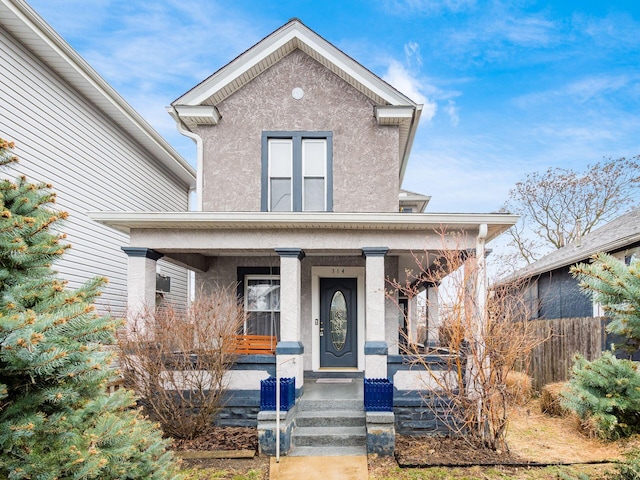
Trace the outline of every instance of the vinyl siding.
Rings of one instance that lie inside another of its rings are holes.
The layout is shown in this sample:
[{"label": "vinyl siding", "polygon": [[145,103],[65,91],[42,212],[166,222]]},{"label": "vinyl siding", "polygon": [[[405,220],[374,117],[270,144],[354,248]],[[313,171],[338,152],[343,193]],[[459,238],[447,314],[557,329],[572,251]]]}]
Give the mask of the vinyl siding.
[{"label": "vinyl siding", "polygon": [[568,266],[542,274],[538,280],[539,310],[539,317],[543,319],[571,318],[588,317],[593,316],[593,304],[589,295],[580,289],[578,282],[568,271]]},{"label": "vinyl siding", "polygon": [[[21,160],[17,167],[3,174],[12,176],[23,174],[33,181],[41,181],[52,184],[57,196],[56,208],[69,212],[69,218],[61,228],[65,232],[72,247],[54,267],[75,288],[93,276],[106,276],[110,280],[98,302],[100,307],[119,313],[126,303],[127,257],[119,248],[129,244],[128,236],[91,221],[86,215],[86,211],[186,211],[188,207],[188,187],[160,165],[154,158],[122,129],[84,97],[72,89],[46,65],[5,32],[0,31],[0,57],[3,61],[3,73],[0,77],[0,136],[16,142],[16,153]],[[170,300],[176,303],[187,299],[187,271],[159,260],[159,271],[172,277]]]}]

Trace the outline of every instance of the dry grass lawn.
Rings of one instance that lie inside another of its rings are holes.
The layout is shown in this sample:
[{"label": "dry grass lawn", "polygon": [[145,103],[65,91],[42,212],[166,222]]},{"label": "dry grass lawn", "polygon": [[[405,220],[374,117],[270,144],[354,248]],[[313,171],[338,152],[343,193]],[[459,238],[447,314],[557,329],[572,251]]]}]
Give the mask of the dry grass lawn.
[{"label": "dry grass lawn", "polygon": [[573,417],[551,417],[541,413],[537,400],[533,400],[526,405],[513,410],[510,421],[507,439],[511,451],[518,456],[534,462],[549,463],[557,462],[572,463],[604,461],[621,459],[624,453],[630,446],[630,442],[603,442],[595,438],[590,438],[585,434],[579,431],[577,420]]}]

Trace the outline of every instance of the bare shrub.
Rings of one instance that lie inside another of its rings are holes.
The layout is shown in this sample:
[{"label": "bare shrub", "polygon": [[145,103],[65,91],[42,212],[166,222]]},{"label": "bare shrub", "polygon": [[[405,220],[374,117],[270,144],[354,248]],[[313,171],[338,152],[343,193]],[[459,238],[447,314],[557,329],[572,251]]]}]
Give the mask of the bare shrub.
[{"label": "bare shrub", "polygon": [[159,422],[165,434],[178,438],[192,439],[207,430],[223,405],[227,374],[236,357],[234,350],[235,337],[244,322],[244,312],[237,300],[234,286],[217,288],[210,293],[201,293],[185,312],[165,304],[155,311],[147,311],[130,317],[125,331],[121,332],[119,340],[121,353],[120,360],[126,385],[137,393],[150,417]]},{"label": "bare shrub", "polygon": [[[507,450],[505,439],[508,420],[508,406],[511,398],[507,386],[507,377],[540,340],[530,335],[528,322],[519,322],[527,308],[517,284],[511,283],[490,289],[487,295],[477,295],[484,275],[484,261],[479,262],[474,253],[462,248],[451,248],[455,234],[442,232],[443,249],[429,266],[421,262],[427,255],[415,255],[417,270],[410,273],[405,285],[392,280],[388,298],[395,299],[397,294],[411,298],[419,294],[420,285],[427,284],[437,288],[441,304],[437,307],[442,323],[439,329],[440,347],[440,362],[434,365],[425,355],[413,355],[412,360],[416,366],[427,372],[425,404],[432,408],[432,413],[455,434],[465,438],[472,444],[499,450]],[[450,405],[443,410],[442,405]]]}]

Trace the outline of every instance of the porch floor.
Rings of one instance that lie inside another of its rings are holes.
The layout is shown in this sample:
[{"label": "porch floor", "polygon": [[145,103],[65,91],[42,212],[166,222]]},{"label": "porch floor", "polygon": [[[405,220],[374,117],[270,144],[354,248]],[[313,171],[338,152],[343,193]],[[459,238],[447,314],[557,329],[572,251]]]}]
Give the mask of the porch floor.
[{"label": "porch floor", "polygon": [[[306,378],[304,382],[304,389],[303,398],[306,400],[330,401],[337,400],[359,400],[364,402],[364,383],[362,378]],[[362,410],[364,407],[364,403],[362,403]]]}]

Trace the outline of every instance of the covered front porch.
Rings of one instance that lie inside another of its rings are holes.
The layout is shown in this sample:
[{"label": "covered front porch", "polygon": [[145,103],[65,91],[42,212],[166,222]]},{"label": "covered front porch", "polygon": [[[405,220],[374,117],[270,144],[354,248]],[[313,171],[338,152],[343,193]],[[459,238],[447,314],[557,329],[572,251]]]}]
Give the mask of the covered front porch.
[{"label": "covered front porch", "polygon": [[[476,253],[484,262],[484,244],[515,223],[516,216],[499,214],[479,215],[294,213],[234,213],[206,212],[160,213],[107,212],[90,214],[96,220],[130,234],[130,245],[122,248],[129,258],[128,303],[130,312],[156,306],[156,263],[159,257],[194,271],[195,294],[205,294],[216,285],[236,284],[247,315],[243,334],[276,336],[275,355],[242,355],[228,376],[229,408],[243,414],[226,418],[227,424],[258,421],[260,381],[272,376],[295,378],[296,397],[302,397],[315,374],[331,378],[350,374],[354,379],[385,378],[394,381],[395,390],[406,399],[425,385],[424,377],[401,366],[402,342],[418,343],[418,319],[424,316],[431,327],[437,324],[437,309],[433,297],[425,315],[419,315],[417,297],[404,299],[389,289],[388,278],[403,282],[417,281],[412,272],[428,269],[444,250]],[[481,289],[472,294],[483,296]]]}]

